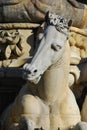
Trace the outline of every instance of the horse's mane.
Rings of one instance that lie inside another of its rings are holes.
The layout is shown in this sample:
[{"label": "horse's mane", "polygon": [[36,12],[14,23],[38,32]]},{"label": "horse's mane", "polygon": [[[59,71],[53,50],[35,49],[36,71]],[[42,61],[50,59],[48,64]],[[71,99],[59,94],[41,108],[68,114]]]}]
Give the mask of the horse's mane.
[{"label": "horse's mane", "polygon": [[55,14],[48,11],[46,15],[45,20],[47,25],[46,28],[49,24],[50,25],[56,26],[54,27],[60,32],[66,34],[64,35],[68,35],[66,33],[66,31],[65,29],[69,29],[70,24],[71,26],[72,21],[71,20],[69,21],[63,17],[60,16]]}]

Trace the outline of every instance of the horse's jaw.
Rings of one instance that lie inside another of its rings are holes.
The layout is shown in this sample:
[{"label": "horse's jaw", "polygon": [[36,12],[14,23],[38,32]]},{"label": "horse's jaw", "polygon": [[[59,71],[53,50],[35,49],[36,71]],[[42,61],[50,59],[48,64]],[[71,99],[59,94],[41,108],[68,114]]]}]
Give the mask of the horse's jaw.
[{"label": "horse's jaw", "polygon": [[29,81],[35,84],[39,84],[38,83],[40,80],[41,79],[41,75],[38,76],[30,78],[28,78],[28,82]]}]

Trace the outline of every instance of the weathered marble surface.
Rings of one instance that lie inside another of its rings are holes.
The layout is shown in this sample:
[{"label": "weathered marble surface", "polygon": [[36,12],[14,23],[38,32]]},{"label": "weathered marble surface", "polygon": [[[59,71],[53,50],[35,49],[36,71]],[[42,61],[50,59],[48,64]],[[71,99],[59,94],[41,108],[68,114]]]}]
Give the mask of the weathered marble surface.
[{"label": "weathered marble surface", "polygon": [[55,1],[51,0],[1,0],[0,3],[0,22],[36,22],[34,23],[42,22],[44,19],[45,15],[47,11],[55,12],[57,14],[61,15],[61,16],[66,18],[70,20],[71,18],[73,22],[74,27],[75,26],[79,26],[79,27],[83,26],[82,27],[86,25],[87,17],[86,19],[87,15],[87,9],[84,4],[80,4],[74,0],[63,0],[65,1],[59,0],[53,0]]}]

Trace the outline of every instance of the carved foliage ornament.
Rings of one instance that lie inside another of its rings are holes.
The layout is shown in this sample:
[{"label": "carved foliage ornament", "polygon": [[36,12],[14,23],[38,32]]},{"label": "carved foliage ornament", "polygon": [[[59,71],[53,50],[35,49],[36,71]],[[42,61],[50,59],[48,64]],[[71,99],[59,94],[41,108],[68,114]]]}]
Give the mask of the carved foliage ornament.
[{"label": "carved foliage ornament", "polygon": [[[24,43],[21,41],[23,41],[23,37],[21,35],[18,31],[19,30],[0,30],[0,67],[8,67],[20,57],[20,58],[25,54],[23,53],[27,51],[25,50],[24,49]],[[25,45],[26,47],[26,42]],[[19,66],[21,65],[16,65]]]}]

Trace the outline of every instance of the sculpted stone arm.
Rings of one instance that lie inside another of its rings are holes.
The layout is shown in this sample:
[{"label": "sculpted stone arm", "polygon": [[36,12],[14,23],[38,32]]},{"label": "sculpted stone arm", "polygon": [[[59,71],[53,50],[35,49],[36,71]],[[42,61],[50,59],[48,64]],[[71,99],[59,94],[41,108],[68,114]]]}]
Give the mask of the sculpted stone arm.
[{"label": "sculpted stone arm", "polygon": [[44,19],[44,18],[47,11],[55,12],[57,14],[68,19],[69,20],[73,20],[73,24],[74,26],[83,27],[87,25],[87,7],[83,4],[79,4],[81,3],[76,2],[76,0],[64,0],[66,1],[58,0],[53,0],[55,1],[47,0],[34,0],[36,1],[32,0],[31,1],[29,0],[25,0],[27,1],[21,0],[17,0],[19,1],[13,0],[3,0],[5,1],[0,1],[0,22],[28,22],[39,23],[45,20]]}]

